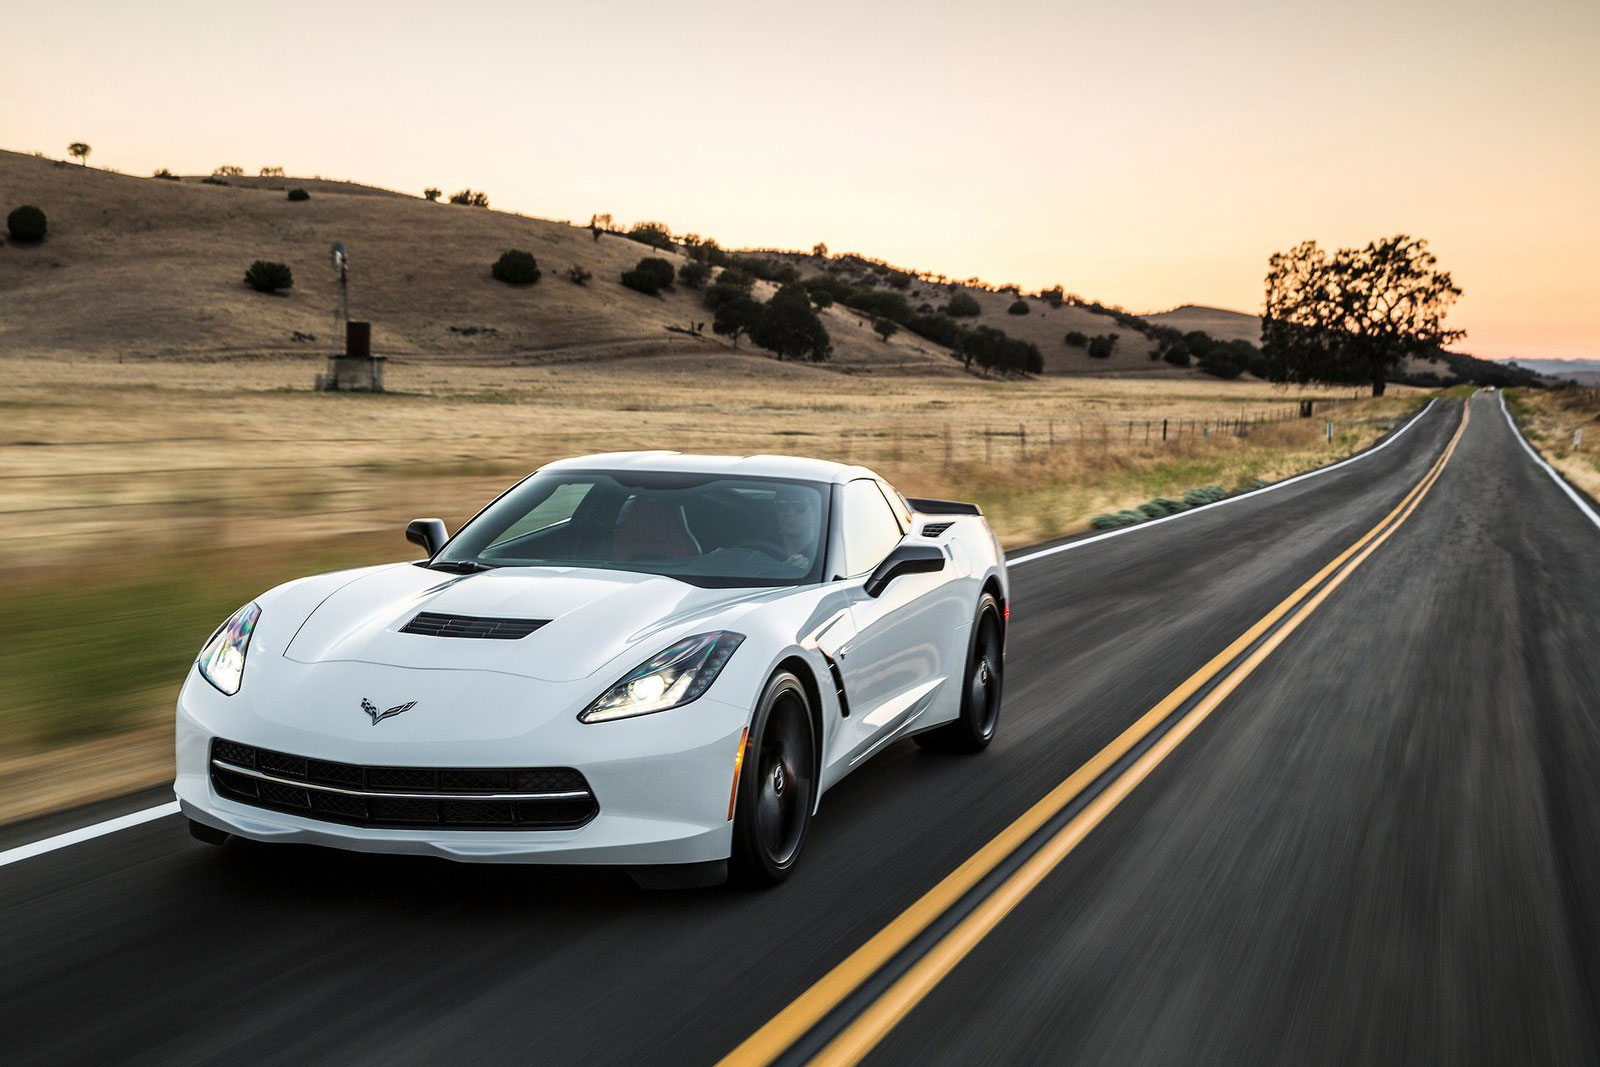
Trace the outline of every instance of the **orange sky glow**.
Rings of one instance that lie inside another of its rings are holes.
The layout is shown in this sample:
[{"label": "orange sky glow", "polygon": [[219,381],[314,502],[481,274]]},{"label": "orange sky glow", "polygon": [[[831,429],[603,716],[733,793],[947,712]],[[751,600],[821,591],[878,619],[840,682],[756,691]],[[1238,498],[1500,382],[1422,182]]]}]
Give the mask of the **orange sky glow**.
[{"label": "orange sky glow", "polygon": [[724,245],[857,251],[909,267],[1035,289],[1052,285],[1142,312],[1190,302],[1258,312],[1268,255],[1310,237],[1332,247],[1402,232],[1424,237],[1465,293],[1448,322],[1469,332],[1457,349],[1492,358],[1600,358],[1600,63],[1600,2],[1476,3],[1141,2],[1055,5],[916,3],[770,5],[705,2],[515,4],[94,2],[61,0],[9,21],[0,85],[0,147],[62,156],[70,140],[92,144],[91,163],[133,174],[268,166],[402,189],[478,187],[501,209],[580,222],[599,211],[713,237]]}]

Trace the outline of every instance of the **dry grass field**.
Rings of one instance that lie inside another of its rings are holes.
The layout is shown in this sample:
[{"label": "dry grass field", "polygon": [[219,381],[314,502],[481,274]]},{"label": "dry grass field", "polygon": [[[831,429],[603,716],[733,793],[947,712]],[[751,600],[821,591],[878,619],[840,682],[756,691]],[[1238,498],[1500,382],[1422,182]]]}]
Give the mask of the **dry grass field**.
[{"label": "dry grass field", "polygon": [[1572,388],[1546,391],[1516,390],[1507,392],[1507,401],[1524,434],[1550,464],[1595,500],[1600,500],[1600,388]]},{"label": "dry grass field", "polygon": [[[307,388],[321,362],[305,356],[126,361],[65,357],[0,359],[0,484],[9,521],[0,537],[0,671],[9,679],[0,703],[0,820],[157,782],[168,773],[168,715],[186,664],[217,620],[265,588],[303,573],[412,557],[400,531],[409,517],[440,514],[453,528],[493,495],[544,460],[589,451],[653,447],[737,453],[792,452],[871,464],[910,494],[977,500],[1011,546],[1084,529],[1090,516],[1207,484],[1232,489],[1329,461],[1367,444],[1420,399],[1351,400],[1348,393],[1314,392],[1337,431],[1326,441],[1324,419],[1292,418],[1297,396],[1263,384],[1051,378],[1037,383],[957,377],[854,377],[747,354],[675,352],[669,348],[598,364],[465,365],[420,357],[394,361],[386,395],[318,395]],[[57,773],[87,764],[104,768],[93,775]]]},{"label": "dry grass field", "polygon": [[[1222,382],[1151,362],[1132,343],[1097,368],[1123,377],[1089,378],[1074,372],[1003,381],[965,373],[946,351],[902,332],[885,344],[858,315],[835,306],[823,314],[837,351],[828,365],[784,363],[713,337],[687,338],[664,328],[710,318],[690,291],[652,298],[621,288],[616,276],[653,250],[611,234],[595,242],[587,229],[328,182],[238,178],[228,187],[135,178],[0,152],[0,205],[35,202],[48,212],[51,234],[39,246],[0,245],[0,513],[0,758],[0,821],[157,782],[169,773],[170,705],[190,658],[217,620],[267,587],[304,573],[413,557],[400,531],[408,518],[438,514],[453,528],[501,489],[548,459],[588,452],[649,448],[728,453],[791,452],[870,465],[910,494],[978,501],[1010,547],[1084,530],[1092,516],[1212,484],[1232,491],[1324,463],[1364,447],[1420,401],[1409,389],[1374,402],[1346,390],[1287,390],[1254,381]],[[310,389],[329,352],[336,291],[327,248],[339,239],[352,251],[352,315],[371,320],[391,391],[381,395],[321,394]],[[1006,315],[1009,296],[977,291],[985,322],[1037,341],[1049,361],[1086,357],[1060,343],[1065,330],[1110,331],[1111,319],[1032,300],[1029,316]],[[489,278],[489,263],[510,246],[533,251],[546,275],[533,288],[512,289]],[[289,296],[263,296],[240,284],[253,258],[288,261],[297,278]],[[595,273],[586,287],[560,277],[574,263]],[[1302,396],[1318,401],[1318,418],[1293,417]],[[281,187],[310,189],[310,201],[288,202]],[[493,327],[466,338],[450,326]]]}]

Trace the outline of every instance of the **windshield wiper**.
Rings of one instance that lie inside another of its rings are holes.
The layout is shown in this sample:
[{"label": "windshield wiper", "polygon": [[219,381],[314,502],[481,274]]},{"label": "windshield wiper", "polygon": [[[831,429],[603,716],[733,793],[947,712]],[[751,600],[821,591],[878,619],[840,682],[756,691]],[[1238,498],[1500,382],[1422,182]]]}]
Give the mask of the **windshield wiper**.
[{"label": "windshield wiper", "polygon": [[460,560],[456,561],[437,561],[427,564],[428,569],[442,570],[453,573],[466,574],[475,573],[495,569],[495,565],[489,565],[469,560]]}]

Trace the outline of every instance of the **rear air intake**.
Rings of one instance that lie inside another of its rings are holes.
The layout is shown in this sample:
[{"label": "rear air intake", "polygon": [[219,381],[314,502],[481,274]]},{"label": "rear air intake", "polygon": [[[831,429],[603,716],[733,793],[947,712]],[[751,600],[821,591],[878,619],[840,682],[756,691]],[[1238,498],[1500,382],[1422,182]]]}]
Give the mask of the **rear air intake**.
[{"label": "rear air intake", "polygon": [[399,630],[403,633],[440,637],[510,640],[521,639],[546,624],[551,620],[457,616],[422,611]]}]

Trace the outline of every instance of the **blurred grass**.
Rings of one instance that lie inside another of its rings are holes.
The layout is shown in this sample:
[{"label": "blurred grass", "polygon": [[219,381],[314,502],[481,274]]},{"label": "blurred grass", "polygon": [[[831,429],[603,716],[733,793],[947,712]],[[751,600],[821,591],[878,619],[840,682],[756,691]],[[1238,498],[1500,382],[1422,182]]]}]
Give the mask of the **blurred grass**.
[{"label": "blurred grass", "polygon": [[212,630],[236,608],[275,585],[297,576],[407,557],[409,553],[398,532],[387,538],[340,538],[323,544],[297,542],[292,553],[276,553],[256,548],[218,551],[190,546],[139,560],[134,567],[44,568],[10,576],[0,588],[0,677],[7,679],[0,701],[0,748],[7,750],[48,747],[132,728],[152,717],[168,715],[189,665]]}]

